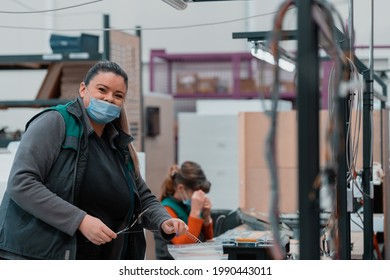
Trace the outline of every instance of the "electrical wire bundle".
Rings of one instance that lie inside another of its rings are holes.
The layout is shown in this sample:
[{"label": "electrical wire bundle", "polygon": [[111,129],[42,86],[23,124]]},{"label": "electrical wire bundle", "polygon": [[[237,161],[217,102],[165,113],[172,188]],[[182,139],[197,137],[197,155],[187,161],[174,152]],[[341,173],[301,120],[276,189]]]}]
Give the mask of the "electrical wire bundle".
[{"label": "electrical wire bundle", "polygon": [[282,28],[283,20],[289,8],[294,5],[294,1],[290,0],[283,2],[274,18],[274,26],[269,43],[269,48],[274,57],[274,65],[273,69],[274,79],[272,89],[272,101],[271,110],[267,112],[271,120],[270,129],[266,141],[266,157],[269,168],[271,180],[271,193],[269,215],[272,229],[274,246],[272,248],[273,259],[285,259],[286,253],[281,243],[279,228],[279,210],[278,206],[279,192],[279,185],[277,172],[276,155],[276,142],[275,144],[277,121],[277,111],[279,95],[279,39]]},{"label": "electrical wire bundle", "polygon": [[[328,187],[331,204],[329,208],[334,210],[323,232],[330,232],[325,236],[327,247],[324,251],[330,257],[337,258],[337,254],[334,250],[337,246],[337,234],[336,225],[337,213],[335,213],[336,181],[339,159],[346,151],[346,142],[352,141],[351,145],[347,145],[348,153],[347,161],[348,169],[348,178],[352,180],[355,169],[359,139],[360,121],[357,122],[353,136],[351,132],[351,124],[348,120],[348,130],[345,138],[343,134],[339,103],[347,94],[341,91],[342,85],[350,89],[358,79],[356,68],[352,62],[340,47],[336,32],[334,14],[341,24],[343,34],[347,34],[339,14],[333,6],[326,1],[315,0],[312,7],[312,17],[319,30],[319,45],[329,56],[333,62],[332,72],[329,89],[330,97],[329,124],[327,130],[327,140],[325,160],[325,165],[312,184],[314,194],[324,185]],[[284,259],[285,253],[280,243],[278,197],[279,196],[276,157],[276,146],[275,142],[277,122],[277,105],[279,97],[279,42],[281,35],[283,20],[287,12],[291,7],[296,5],[296,1],[288,0],[281,4],[275,17],[272,34],[269,40],[269,48],[274,57],[275,63],[273,69],[274,78],[272,90],[272,103],[271,110],[267,112],[271,123],[266,143],[266,157],[271,177],[271,202],[269,216],[273,232],[274,246],[272,251],[274,259]],[[359,91],[356,96],[349,99],[350,105],[354,104],[356,108],[357,120],[361,118],[360,104],[361,100],[361,92]],[[355,75],[353,80],[347,79],[351,73]],[[351,115],[347,118],[351,120]]]}]

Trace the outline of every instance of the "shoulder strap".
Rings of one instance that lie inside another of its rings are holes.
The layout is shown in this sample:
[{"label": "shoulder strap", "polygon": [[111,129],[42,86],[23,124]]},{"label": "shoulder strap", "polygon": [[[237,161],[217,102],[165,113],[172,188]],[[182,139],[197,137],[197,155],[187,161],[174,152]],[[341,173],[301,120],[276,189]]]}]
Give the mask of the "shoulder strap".
[{"label": "shoulder strap", "polygon": [[39,113],[29,120],[26,125],[26,130],[31,122],[39,116],[45,112],[54,110],[59,112],[62,116],[64,120],[66,129],[65,134],[65,138],[62,144],[62,149],[68,149],[68,148],[76,150],[78,145],[78,141],[81,136],[81,127],[76,117],[71,114],[67,111],[67,107],[73,102],[68,103],[63,105],[62,104],[48,108]]},{"label": "shoulder strap", "polygon": [[177,216],[187,224],[188,222],[188,214],[178,203],[174,198],[170,197],[166,197],[161,202],[163,206],[166,206],[171,208],[176,212]]},{"label": "shoulder strap", "polygon": [[67,106],[69,103],[65,105],[58,105],[54,107],[53,108],[53,109],[58,111],[63,117],[65,122],[66,129],[65,136],[66,134],[65,139],[62,145],[63,149],[70,148],[75,149],[76,151],[79,141],[80,136],[81,138],[81,127],[78,121],[75,116],[71,114],[67,111]]}]

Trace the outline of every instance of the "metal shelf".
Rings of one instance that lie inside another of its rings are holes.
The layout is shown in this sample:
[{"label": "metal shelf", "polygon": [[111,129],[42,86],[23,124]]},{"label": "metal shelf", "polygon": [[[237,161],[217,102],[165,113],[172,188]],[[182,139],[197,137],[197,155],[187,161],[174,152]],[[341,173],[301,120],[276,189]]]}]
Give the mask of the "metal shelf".
[{"label": "metal shelf", "polygon": [[96,61],[102,59],[103,55],[99,53],[83,53],[59,53],[47,54],[25,55],[10,55],[0,56],[0,70],[9,70],[32,69],[47,69],[52,63],[65,62],[73,62],[92,61]]},{"label": "metal shelf", "polygon": [[[272,71],[272,65],[259,61],[248,52],[236,53],[193,53],[171,54],[166,53],[164,49],[151,50],[150,61],[150,91],[170,94],[173,98],[188,99],[247,99],[258,98],[262,96],[269,96]],[[281,98],[288,100],[295,100],[294,86],[293,81],[294,77],[292,73],[282,71],[282,82],[286,84],[290,89],[283,93]],[[260,80],[260,71],[262,71],[264,78]],[[192,81],[186,85],[184,81],[189,79]],[[206,85],[204,88],[199,85]]]}]

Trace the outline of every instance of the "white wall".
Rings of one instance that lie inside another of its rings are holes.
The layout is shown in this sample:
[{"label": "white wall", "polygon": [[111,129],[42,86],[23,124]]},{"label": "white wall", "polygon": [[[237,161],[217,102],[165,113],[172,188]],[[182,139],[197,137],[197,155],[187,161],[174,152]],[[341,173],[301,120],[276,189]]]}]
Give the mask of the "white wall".
[{"label": "white wall", "polygon": [[[264,111],[264,107],[269,110],[271,104],[269,100],[264,101],[264,105],[261,100],[196,100],[196,113],[179,113],[178,116],[179,139],[178,144],[178,164],[190,159],[200,164],[205,173],[212,185],[209,196],[215,209],[235,209],[239,207],[239,147],[238,140],[239,136],[238,125],[238,116],[239,112],[259,111]],[[280,101],[278,111],[288,111],[292,110],[292,103],[289,101]]]},{"label": "white wall", "polygon": [[[259,31],[267,31],[271,29],[273,23],[274,15],[282,0],[224,1],[197,3],[190,3],[186,10],[180,11],[176,10],[161,0],[135,0],[129,1],[115,0],[97,2],[71,9],[66,9],[54,12],[21,14],[3,13],[0,19],[0,34],[2,42],[0,46],[0,55],[11,54],[37,54],[50,52],[49,37],[51,33],[58,33],[66,35],[79,35],[81,31],[102,36],[103,14],[109,14],[111,27],[134,33],[134,27],[138,25],[143,28],[143,60],[148,62],[150,49],[157,48],[163,48],[173,53],[178,52],[209,52],[242,51],[248,50],[248,45],[245,39],[232,39],[232,32]],[[80,0],[68,0],[22,1],[2,0],[2,11],[16,12],[48,10],[80,4]],[[367,45],[370,37],[370,26],[369,11],[371,1],[354,1],[354,20],[356,45]],[[390,23],[387,19],[387,13],[390,7],[390,2],[385,0],[374,1],[375,27],[374,38],[375,44],[389,44],[387,33]],[[344,23],[348,21],[348,1],[332,0]],[[287,15],[284,21],[284,29],[295,29],[297,9],[292,9]]]},{"label": "white wall", "polygon": [[[15,101],[22,100],[30,100],[34,99],[40,87],[46,72],[45,70],[25,70],[21,71],[11,70],[0,70],[0,82],[1,86],[0,95],[0,100],[4,101],[9,100]],[[26,123],[30,118],[43,109],[31,108],[12,108],[6,110],[0,109],[0,129],[7,126],[10,131],[13,131],[19,129],[23,132]]]},{"label": "white wall", "polygon": [[[245,39],[232,39],[232,33],[250,31],[267,31],[271,29],[275,12],[283,0],[269,1],[264,0],[242,1],[227,1],[196,3],[190,3],[185,11],[178,11],[160,0],[134,0],[130,1],[116,0],[109,0],[54,12],[21,14],[9,13],[2,13],[0,19],[0,55],[21,54],[42,54],[51,52],[49,38],[52,33],[74,36],[79,36],[81,32],[100,35],[102,38],[103,14],[108,14],[110,18],[110,24],[112,28],[124,29],[133,34],[135,26],[142,26],[142,47],[143,61],[147,64],[151,49],[161,48],[170,53],[233,52],[249,51],[250,46]],[[19,74],[24,71],[12,71],[11,76],[0,70],[0,83],[2,87],[0,94],[0,100],[18,99],[23,95],[25,99],[34,99],[44,74]],[[62,8],[80,4],[80,0],[69,0],[21,1],[3,0],[1,11],[20,12],[25,11],[30,12]],[[354,1],[354,18],[356,45],[367,45],[370,37],[370,21],[369,17],[370,1]],[[390,1],[380,0],[374,3],[375,21],[374,43],[380,45],[389,45],[388,31],[390,23],[387,19],[387,12],[390,8]],[[0,127],[6,125],[12,128],[16,126],[22,128],[23,118],[15,122],[15,115],[22,116],[19,112],[10,113],[10,109],[5,115],[0,109]],[[293,9],[287,15],[284,21],[284,29],[296,29],[296,18],[297,10]],[[336,8],[341,13],[344,23],[348,18],[348,1],[332,0]],[[389,49],[376,49],[374,55],[389,60]],[[148,69],[144,69],[144,92],[149,91],[148,82]],[[362,57],[369,57],[367,48],[356,52]]]},{"label": "white wall", "polygon": [[[246,99],[248,100],[196,100],[196,110],[197,114],[202,115],[238,115],[239,112],[255,112],[267,110],[271,110],[272,106],[272,100]],[[288,111],[292,110],[292,101],[280,100],[278,102],[277,111]]]},{"label": "white wall", "polygon": [[[231,32],[256,31],[266,31],[271,28],[275,12],[283,0],[268,1],[264,0],[242,1],[224,1],[197,3],[190,3],[186,10],[178,11],[160,0],[133,0],[129,1],[115,0],[98,2],[71,9],[66,9],[54,12],[22,14],[2,14],[0,19],[2,43],[0,47],[0,54],[39,53],[50,51],[48,37],[52,32],[76,35],[83,30],[97,34],[101,33],[102,24],[102,14],[109,14],[111,26],[115,28],[126,29],[131,33],[137,24],[144,28],[143,37],[144,58],[147,59],[150,48],[164,48],[172,52],[203,52],[226,51],[240,51],[246,48],[245,40],[232,40]],[[2,11],[34,11],[54,9],[80,4],[80,0],[68,0],[22,1],[2,0]],[[367,44],[369,40],[369,11],[371,1],[354,1],[354,19],[356,44]],[[375,27],[374,39],[377,44],[389,44],[387,37],[387,31],[390,24],[386,18],[390,3],[385,0],[374,1]],[[331,2],[341,14],[343,21],[347,23],[348,9],[348,1],[332,0]],[[296,28],[296,10],[292,10],[284,21],[286,28]],[[39,28],[41,30],[27,29],[15,29],[15,27]]]},{"label": "white wall", "polygon": [[195,161],[200,164],[212,186],[209,195],[211,201],[214,209],[237,209],[239,205],[238,158],[238,120],[237,115],[199,115],[195,113],[179,113],[178,118],[179,130],[178,163],[181,164],[187,160]]}]

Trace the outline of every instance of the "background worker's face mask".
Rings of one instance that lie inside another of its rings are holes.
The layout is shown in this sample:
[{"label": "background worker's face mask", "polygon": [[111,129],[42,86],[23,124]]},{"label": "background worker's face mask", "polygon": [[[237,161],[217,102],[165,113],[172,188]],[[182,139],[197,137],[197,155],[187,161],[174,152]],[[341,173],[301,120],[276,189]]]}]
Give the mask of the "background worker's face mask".
[{"label": "background worker's face mask", "polygon": [[90,101],[89,105],[86,109],[88,115],[91,119],[97,123],[102,124],[106,124],[110,122],[119,117],[121,109],[121,107],[103,100],[98,99],[91,97],[87,89],[87,92],[89,96]]},{"label": "background worker's face mask", "polygon": [[182,201],[184,205],[189,206],[190,208],[191,204],[191,199],[186,199]]},{"label": "background worker's face mask", "polygon": [[188,198],[188,195],[186,191],[183,191],[185,195],[182,195],[182,200],[183,204],[190,207],[191,205],[191,197]]}]

